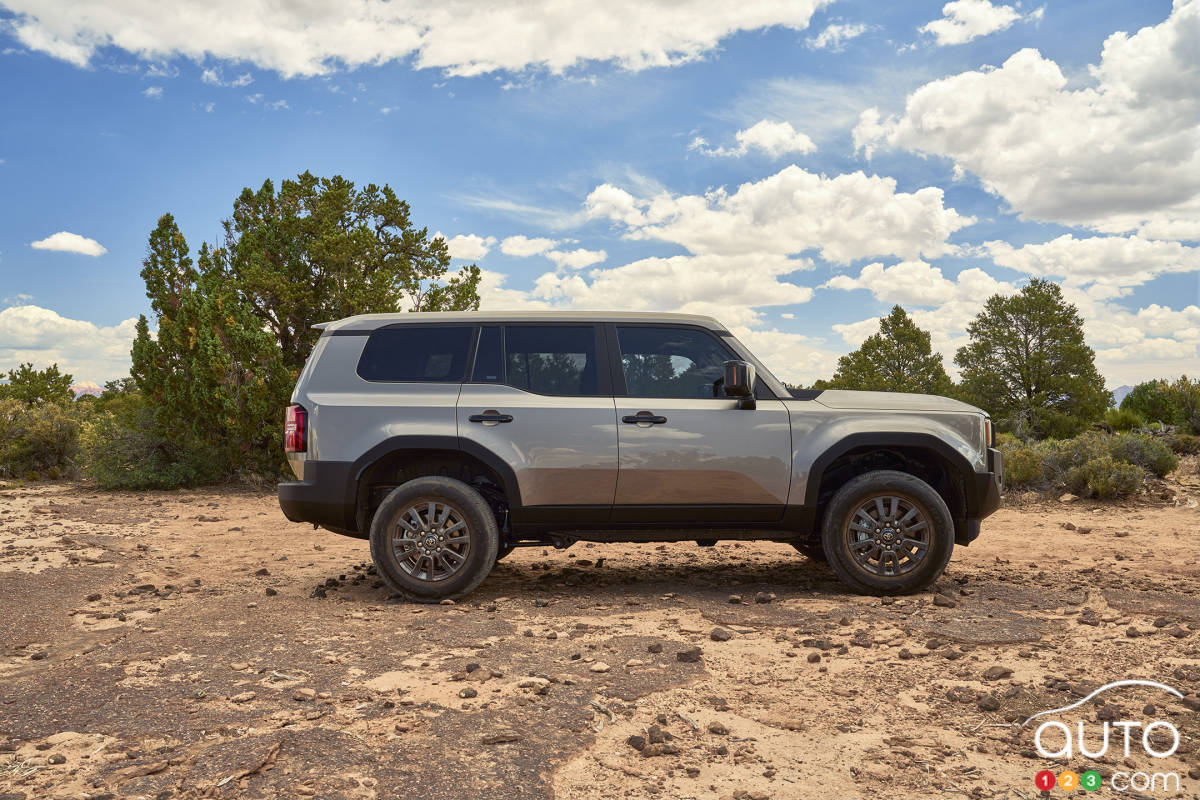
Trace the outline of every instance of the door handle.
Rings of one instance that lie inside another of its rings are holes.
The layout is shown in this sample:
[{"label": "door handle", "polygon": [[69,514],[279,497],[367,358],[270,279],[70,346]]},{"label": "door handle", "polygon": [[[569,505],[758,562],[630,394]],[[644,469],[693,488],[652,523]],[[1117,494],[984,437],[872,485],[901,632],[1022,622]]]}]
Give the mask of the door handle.
[{"label": "door handle", "polygon": [[636,415],[627,415],[622,417],[622,422],[629,424],[638,424],[642,423],[657,424],[663,424],[667,422],[666,416],[654,415],[647,412],[641,412]]},{"label": "door handle", "polygon": [[497,423],[510,423],[514,419],[512,415],[489,410],[479,414],[470,415],[468,418],[469,422],[476,423],[490,424],[493,425]]}]

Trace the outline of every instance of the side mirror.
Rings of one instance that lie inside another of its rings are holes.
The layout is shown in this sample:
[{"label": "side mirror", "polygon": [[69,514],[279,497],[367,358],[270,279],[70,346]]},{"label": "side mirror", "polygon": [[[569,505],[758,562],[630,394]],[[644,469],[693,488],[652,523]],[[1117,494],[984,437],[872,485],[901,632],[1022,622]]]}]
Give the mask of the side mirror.
[{"label": "side mirror", "polygon": [[755,367],[747,361],[731,360],[723,362],[723,376],[722,383],[726,397],[738,398],[738,408],[753,410],[757,406],[753,395],[755,380]]}]

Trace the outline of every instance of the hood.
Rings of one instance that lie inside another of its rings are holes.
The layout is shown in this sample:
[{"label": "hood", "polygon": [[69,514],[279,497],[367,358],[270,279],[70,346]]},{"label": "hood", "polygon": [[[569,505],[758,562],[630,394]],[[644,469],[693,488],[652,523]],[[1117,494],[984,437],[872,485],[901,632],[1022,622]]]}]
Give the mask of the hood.
[{"label": "hood", "polygon": [[914,411],[927,411],[983,413],[980,409],[960,401],[949,398],[934,395],[886,392],[839,390],[824,390],[815,401],[825,406],[836,409],[852,409]]}]

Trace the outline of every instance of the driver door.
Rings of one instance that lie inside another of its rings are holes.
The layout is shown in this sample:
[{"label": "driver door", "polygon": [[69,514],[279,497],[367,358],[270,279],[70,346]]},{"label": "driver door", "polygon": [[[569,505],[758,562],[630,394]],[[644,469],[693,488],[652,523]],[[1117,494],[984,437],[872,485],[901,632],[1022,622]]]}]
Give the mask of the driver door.
[{"label": "driver door", "polygon": [[710,330],[688,326],[617,324],[608,326],[609,348],[615,353],[614,374],[618,436],[618,473],[612,521],[701,523],[716,521],[772,522],[781,519],[787,503],[790,479],[791,435],[788,411],[779,399],[759,399],[755,410],[739,409],[736,400],[725,397],[720,387],[724,361],[737,358]]}]

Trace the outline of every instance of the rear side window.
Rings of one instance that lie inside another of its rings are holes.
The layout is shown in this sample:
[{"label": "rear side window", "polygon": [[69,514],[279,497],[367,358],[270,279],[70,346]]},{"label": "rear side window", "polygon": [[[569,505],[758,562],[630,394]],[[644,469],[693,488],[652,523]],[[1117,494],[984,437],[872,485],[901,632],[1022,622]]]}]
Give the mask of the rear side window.
[{"label": "rear side window", "polygon": [[598,394],[597,363],[595,328],[591,326],[531,326],[508,326],[505,331],[505,343],[507,374],[506,381],[511,386],[544,395],[573,396]]},{"label": "rear side window", "polygon": [[400,382],[461,382],[465,377],[467,359],[473,333],[473,326],[405,327],[377,330],[369,335],[357,367],[357,374],[367,381]]}]

